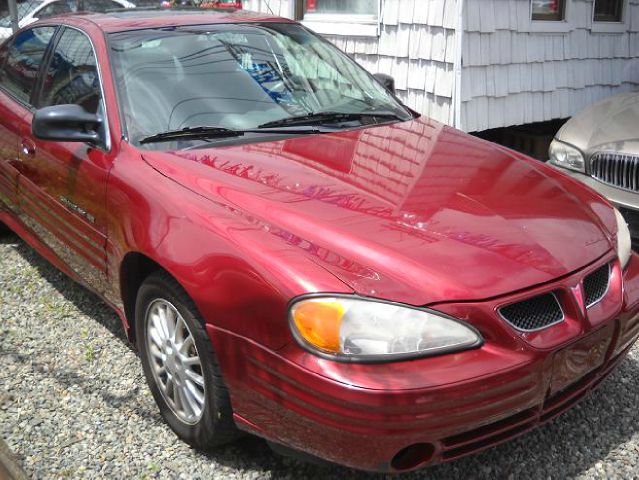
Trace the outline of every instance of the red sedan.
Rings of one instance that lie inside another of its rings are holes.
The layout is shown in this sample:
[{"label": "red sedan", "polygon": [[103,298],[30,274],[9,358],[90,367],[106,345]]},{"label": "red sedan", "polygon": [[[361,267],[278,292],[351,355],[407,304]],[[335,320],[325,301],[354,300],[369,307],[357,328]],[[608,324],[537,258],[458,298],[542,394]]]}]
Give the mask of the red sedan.
[{"label": "red sedan", "polygon": [[279,451],[303,453],[360,469],[395,473],[465,456],[524,433],[570,408],[608,376],[639,336],[639,259],[631,253],[628,229],[617,211],[601,196],[549,167],[416,114],[397,101],[388,77],[372,77],[336,48],[293,21],[247,13],[137,10],[49,19],[25,28],[0,47],[0,220],[62,270],[100,295],[117,311],[130,338],[137,345],[149,386],[166,421],[181,438],[197,448],[210,449],[245,431],[264,437]]}]

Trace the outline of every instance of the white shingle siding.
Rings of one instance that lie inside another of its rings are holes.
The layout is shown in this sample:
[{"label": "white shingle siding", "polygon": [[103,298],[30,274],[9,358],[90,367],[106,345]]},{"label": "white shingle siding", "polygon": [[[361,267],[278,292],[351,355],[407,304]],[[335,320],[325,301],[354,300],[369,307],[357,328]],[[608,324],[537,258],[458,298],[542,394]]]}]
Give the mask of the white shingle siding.
[{"label": "white shingle siding", "polygon": [[465,0],[462,54],[462,127],[466,132],[541,121],[571,116],[585,106],[607,96],[639,88],[639,0],[630,0],[628,7],[628,31],[621,33],[592,33],[592,0],[569,0],[568,20],[572,30],[565,33],[546,33],[530,32],[529,5],[528,0]]}]

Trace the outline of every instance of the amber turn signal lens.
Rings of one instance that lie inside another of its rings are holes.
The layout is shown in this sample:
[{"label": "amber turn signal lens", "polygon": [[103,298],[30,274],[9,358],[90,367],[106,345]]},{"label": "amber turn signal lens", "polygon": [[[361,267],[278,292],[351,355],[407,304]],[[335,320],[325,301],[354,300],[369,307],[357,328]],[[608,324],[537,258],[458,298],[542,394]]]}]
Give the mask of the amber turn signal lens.
[{"label": "amber turn signal lens", "polygon": [[327,352],[336,353],[340,353],[340,330],[341,322],[345,312],[344,305],[330,300],[313,299],[301,302],[293,307],[291,312],[293,320],[298,331],[305,340],[317,348]]}]

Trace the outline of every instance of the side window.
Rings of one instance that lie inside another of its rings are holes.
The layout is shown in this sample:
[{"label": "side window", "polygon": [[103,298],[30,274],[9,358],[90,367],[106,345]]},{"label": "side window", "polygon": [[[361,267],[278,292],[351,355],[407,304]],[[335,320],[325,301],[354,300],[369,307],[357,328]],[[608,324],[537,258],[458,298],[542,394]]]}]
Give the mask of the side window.
[{"label": "side window", "polygon": [[70,6],[66,1],[58,1],[49,4],[34,15],[39,19],[41,19],[63,14],[70,13],[73,11]]},{"label": "side window", "polygon": [[84,10],[92,12],[105,13],[110,10],[124,8],[119,4],[111,0],[84,0]]},{"label": "side window", "polygon": [[55,31],[55,27],[37,27],[25,31],[16,36],[6,48],[4,64],[4,68],[0,69],[0,85],[20,100],[26,103],[29,102],[44,55],[48,44]]},{"label": "side window", "polygon": [[531,13],[533,21],[561,21],[565,20],[565,15],[566,11],[565,4],[565,0],[532,0],[531,5]]},{"label": "side window", "polygon": [[82,106],[88,113],[97,113],[101,103],[101,91],[95,56],[90,41],[86,35],[76,30],[67,28],[60,37],[52,56],[47,71],[44,76],[39,107],[67,104],[76,104]]},{"label": "side window", "polygon": [[594,16],[593,20],[596,22],[623,22],[624,18],[624,0],[595,0],[594,5]]}]

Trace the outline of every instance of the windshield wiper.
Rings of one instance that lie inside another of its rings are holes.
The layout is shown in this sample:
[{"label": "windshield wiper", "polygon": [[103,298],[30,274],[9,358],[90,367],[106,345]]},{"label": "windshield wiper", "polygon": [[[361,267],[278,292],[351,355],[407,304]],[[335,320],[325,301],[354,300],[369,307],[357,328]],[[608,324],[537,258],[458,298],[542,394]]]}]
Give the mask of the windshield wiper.
[{"label": "windshield wiper", "polygon": [[203,126],[199,127],[189,127],[178,130],[173,130],[159,133],[143,138],[140,142],[140,144],[190,138],[205,138],[224,137],[241,136],[245,134],[241,131],[221,127],[208,127]]},{"label": "windshield wiper", "polygon": [[337,122],[359,120],[363,118],[378,118],[403,120],[403,117],[396,113],[389,111],[377,111],[371,110],[362,112],[319,112],[290,117],[268,122],[261,125],[257,128],[264,128],[288,126],[301,125],[314,125]]},{"label": "windshield wiper", "polygon": [[238,137],[243,136],[247,133],[270,134],[298,134],[302,135],[309,134],[327,133],[317,128],[281,129],[271,129],[259,127],[256,129],[247,129],[237,130],[224,127],[208,126],[199,126],[197,127],[187,127],[182,129],[163,132],[143,138],[139,143],[142,144],[183,139],[201,139],[231,137]]}]

